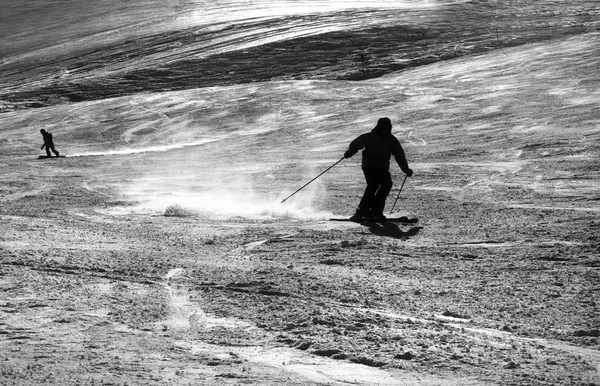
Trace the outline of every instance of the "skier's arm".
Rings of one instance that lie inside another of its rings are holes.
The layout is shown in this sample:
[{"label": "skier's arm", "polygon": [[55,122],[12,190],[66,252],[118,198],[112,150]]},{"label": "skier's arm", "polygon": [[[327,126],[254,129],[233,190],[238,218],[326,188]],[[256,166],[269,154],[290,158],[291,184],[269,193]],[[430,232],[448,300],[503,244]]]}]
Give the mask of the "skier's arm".
[{"label": "skier's arm", "polygon": [[46,145],[46,143],[44,143],[41,148],[42,150]]},{"label": "skier's arm", "polygon": [[404,151],[399,142],[397,142],[394,147],[393,150],[393,154],[397,163],[403,172],[409,176],[410,178],[413,174],[413,171],[409,168],[408,163],[406,159]]},{"label": "skier's arm", "polygon": [[344,154],[344,158],[349,158],[365,147],[365,134],[363,134],[351,142],[348,149]]}]

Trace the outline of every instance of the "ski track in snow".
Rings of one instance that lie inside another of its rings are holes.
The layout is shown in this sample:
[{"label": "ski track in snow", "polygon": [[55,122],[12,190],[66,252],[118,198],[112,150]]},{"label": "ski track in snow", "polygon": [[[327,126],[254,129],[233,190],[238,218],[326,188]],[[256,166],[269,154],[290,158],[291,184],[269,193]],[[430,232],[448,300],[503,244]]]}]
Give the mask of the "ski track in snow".
[{"label": "ski track in snow", "polygon": [[181,286],[176,289],[171,283],[177,278],[185,275],[186,271],[182,268],[173,268],[165,275],[164,282],[159,284],[165,287],[168,293],[172,310],[171,318],[158,324],[164,324],[173,329],[181,330],[185,330],[205,328],[212,328],[219,326],[229,328],[255,328],[250,324],[240,320],[229,318],[218,318],[205,313],[202,309],[190,302],[187,289]]},{"label": "ski track in snow", "polygon": [[559,341],[540,338],[531,338],[518,336],[510,332],[488,328],[472,327],[464,324],[470,323],[468,319],[464,319],[441,315],[433,315],[433,319],[416,318],[408,315],[404,315],[382,310],[372,309],[357,308],[358,311],[363,312],[373,313],[402,320],[416,322],[426,324],[436,324],[440,322],[447,326],[477,334],[486,335],[503,338],[508,342],[512,340],[530,342],[535,342],[565,352],[571,353],[578,356],[587,361],[596,368],[600,376],[600,352],[596,350],[572,345]]},{"label": "ski track in snow", "polygon": [[593,212],[600,212],[600,207],[571,207],[549,206],[543,206],[532,204],[511,204],[507,207],[513,208],[517,208],[538,209],[542,210],[561,211],[572,211]]},{"label": "ski track in snow", "polygon": [[[254,364],[274,368],[286,373],[292,373],[312,382],[340,385],[404,385],[408,383],[421,386],[436,385],[455,386],[466,385],[488,385],[477,381],[456,377],[449,379],[440,378],[436,376],[404,371],[393,373],[385,370],[348,362],[313,355],[304,351],[283,347],[268,348],[260,346],[240,347],[214,345],[190,338],[176,343],[181,347],[188,349],[192,354],[205,353],[224,359],[234,356]],[[172,281],[186,274],[183,268],[174,268],[169,271],[161,284],[168,291],[172,312],[169,319],[159,323],[176,330],[191,331],[198,329],[224,328],[252,330],[258,328],[244,321],[231,318],[218,318],[206,313],[201,309],[190,302],[187,288],[181,285],[173,286]],[[243,248],[248,251],[269,241],[286,239],[294,235],[290,234],[246,244]],[[373,310],[361,310],[367,312],[376,312]]]},{"label": "ski track in snow", "polygon": [[[481,385],[482,383],[465,379],[443,380],[432,376],[416,375],[405,372],[393,374],[383,370],[327,358],[318,357],[298,350],[281,347],[277,348],[251,347],[242,348],[219,346],[189,339],[178,343],[195,353],[209,353],[223,357],[228,357],[234,354],[252,363],[278,368],[283,371],[297,374],[313,382],[331,382],[335,384],[384,385],[403,385],[407,382],[417,385],[442,384],[447,385]],[[579,347],[556,341],[540,338],[521,337],[506,331],[468,326],[470,320],[441,315],[433,315],[432,319],[417,318],[383,310],[360,308],[355,308],[356,311],[367,314],[373,313],[388,317],[425,325],[442,323],[447,326],[474,334],[473,338],[476,339],[478,335],[489,336],[505,339],[507,343],[514,340],[536,343],[578,356],[597,368],[600,375],[600,353],[596,350]],[[184,330],[201,328],[208,329],[215,327],[254,329],[252,325],[243,321],[229,318],[215,318],[190,303],[185,287],[178,285],[176,289],[171,286],[171,281],[185,274],[185,269],[175,268],[168,272],[162,284],[168,292],[173,310],[171,318],[163,323],[171,328]],[[244,249],[248,251],[273,239],[266,239],[244,245]],[[293,235],[284,235],[274,239],[293,237]]]},{"label": "ski track in snow", "polygon": [[120,149],[116,149],[103,151],[74,153],[68,155],[69,158],[74,157],[108,156],[119,155],[128,155],[148,153],[159,152],[166,152],[174,150],[200,146],[220,141],[222,139],[206,139],[189,143],[144,147],[140,148]]}]

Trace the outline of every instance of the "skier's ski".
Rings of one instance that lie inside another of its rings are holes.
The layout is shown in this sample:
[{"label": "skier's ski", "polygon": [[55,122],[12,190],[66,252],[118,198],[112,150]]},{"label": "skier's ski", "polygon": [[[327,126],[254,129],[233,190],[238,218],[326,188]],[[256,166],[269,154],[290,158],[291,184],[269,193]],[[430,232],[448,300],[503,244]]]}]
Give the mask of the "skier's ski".
[{"label": "skier's ski", "polygon": [[358,222],[356,223],[372,222],[383,223],[388,222],[399,223],[414,224],[418,222],[418,218],[409,218],[405,216],[401,217],[381,219],[377,219],[373,218],[374,219],[366,218],[357,219],[345,218],[331,218],[330,221],[335,221]]},{"label": "skier's ski", "polygon": [[42,159],[59,158],[65,158],[65,156],[64,155],[56,156],[41,156],[41,154],[38,158],[38,159]]}]

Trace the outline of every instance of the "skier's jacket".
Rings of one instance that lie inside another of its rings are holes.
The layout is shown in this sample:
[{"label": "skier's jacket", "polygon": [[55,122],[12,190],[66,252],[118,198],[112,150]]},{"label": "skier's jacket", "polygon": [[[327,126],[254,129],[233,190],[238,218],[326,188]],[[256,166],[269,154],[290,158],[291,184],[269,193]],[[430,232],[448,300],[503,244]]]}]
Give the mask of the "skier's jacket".
[{"label": "skier's jacket", "polygon": [[48,132],[45,132],[41,135],[43,135],[44,143],[46,145],[53,145],[53,138],[52,134]]},{"label": "skier's jacket", "polygon": [[374,167],[380,169],[389,170],[391,155],[394,155],[396,161],[403,172],[408,174],[410,169],[406,160],[404,151],[396,137],[391,134],[387,135],[382,134],[379,126],[377,126],[370,132],[362,135],[351,142],[349,146],[348,155],[351,156],[363,148],[362,157],[362,169]]}]

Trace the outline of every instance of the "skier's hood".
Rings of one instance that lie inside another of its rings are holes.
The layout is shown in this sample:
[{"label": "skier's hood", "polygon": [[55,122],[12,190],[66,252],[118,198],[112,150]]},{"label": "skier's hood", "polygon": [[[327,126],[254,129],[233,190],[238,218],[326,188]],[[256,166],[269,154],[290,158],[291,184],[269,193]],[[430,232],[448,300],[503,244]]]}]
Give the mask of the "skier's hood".
[{"label": "skier's hood", "polygon": [[389,118],[380,118],[377,123],[377,124],[372,130],[373,133],[378,134],[383,137],[391,135],[391,130],[392,126],[391,121]]}]

